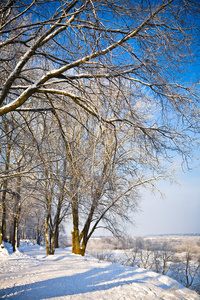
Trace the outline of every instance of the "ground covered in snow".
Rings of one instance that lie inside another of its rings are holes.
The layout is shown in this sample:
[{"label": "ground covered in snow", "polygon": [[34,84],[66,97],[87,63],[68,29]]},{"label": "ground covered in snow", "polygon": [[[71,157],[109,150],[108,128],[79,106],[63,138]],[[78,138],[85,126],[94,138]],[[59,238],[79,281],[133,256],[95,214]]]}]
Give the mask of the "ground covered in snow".
[{"label": "ground covered in snow", "polygon": [[112,300],[119,299],[146,299],[144,300],[153,299],[182,299],[200,299],[196,293],[190,290],[185,288],[177,282],[170,278],[144,269],[111,264],[107,262],[103,262],[89,256],[82,257],[71,254],[70,249],[58,249],[55,255],[51,256],[46,256],[45,249],[37,245],[32,245],[24,241],[20,248],[13,254],[11,250],[10,245],[6,244],[4,249],[0,249],[0,299],[73,299],[77,300],[82,299],[88,300],[93,299],[103,300],[104,299]]}]

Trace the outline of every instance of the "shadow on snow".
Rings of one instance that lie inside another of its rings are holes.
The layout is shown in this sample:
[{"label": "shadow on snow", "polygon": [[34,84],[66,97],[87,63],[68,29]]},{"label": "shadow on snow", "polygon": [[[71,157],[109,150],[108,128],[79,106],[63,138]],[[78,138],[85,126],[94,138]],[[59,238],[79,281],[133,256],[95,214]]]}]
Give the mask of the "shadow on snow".
[{"label": "shadow on snow", "polygon": [[[0,292],[0,296],[4,298],[15,299],[19,298],[24,299],[34,299],[59,297],[78,294],[82,294],[90,292],[105,290],[120,286],[132,284],[132,283],[147,284],[147,281],[155,277],[150,276],[151,272],[142,269],[137,271],[133,271],[138,268],[133,268],[130,271],[130,267],[121,267],[113,265],[105,268],[94,268],[90,270],[83,273],[79,273],[71,276],[65,276],[36,282],[15,287],[2,289]],[[174,287],[176,283],[173,283],[169,286],[158,282],[157,287],[164,289],[168,289]],[[160,275],[159,274],[154,278],[159,280]],[[141,279],[137,278],[141,276]],[[112,282],[116,280],[118,282]],[[39,279],[40,274],[38,274]],[[134,275],[136,277],[134,280]]]}]

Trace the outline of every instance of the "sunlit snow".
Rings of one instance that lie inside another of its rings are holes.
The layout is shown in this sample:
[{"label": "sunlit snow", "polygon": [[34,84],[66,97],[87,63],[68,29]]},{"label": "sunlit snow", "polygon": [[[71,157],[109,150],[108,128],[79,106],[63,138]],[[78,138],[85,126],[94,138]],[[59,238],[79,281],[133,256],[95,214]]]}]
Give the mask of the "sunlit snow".
[{"label": "sunlit snow", "polygon": [[99,300],[108,299],[110,300],[121,299],[170,299],[199,299],[199,296],[194,292],[185,288],[177,282],[170,278],[141,268],[123,266],[100,261],[90,256],[77,256],[72,254],[69,248],[56,250],[56,254],[51,256],[47,256],[43,247],[29,243],[23,242],[18,250],[12,254],[11,246],[7,243],[4,248],[0,248],[0,299],[83,299],[87,300],[92,299]]}]

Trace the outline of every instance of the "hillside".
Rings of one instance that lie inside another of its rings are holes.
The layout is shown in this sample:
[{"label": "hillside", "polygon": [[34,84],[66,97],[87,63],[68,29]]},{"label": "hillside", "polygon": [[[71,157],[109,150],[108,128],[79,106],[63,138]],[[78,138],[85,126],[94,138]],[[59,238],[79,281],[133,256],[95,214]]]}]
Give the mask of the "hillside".
[{"label": "hillside", "polygon": [[4,249],[1,249],[0,256],[0,299],[7,299],[86,299],[113,299],[111,300],[120,299],[182,299],[199,299],[199,296],[194,292],[185,288],[177,282],[165,276],[140,268],[122,266],[100,261],[90,256],[83,257],[74,255],[70,253],[70,249],[59,249],[54,256],[46,256],[44,248],[37,245],[33,245],[23,242],[21,247],[15,253],[11,253],[10,245],[6,244]]}]

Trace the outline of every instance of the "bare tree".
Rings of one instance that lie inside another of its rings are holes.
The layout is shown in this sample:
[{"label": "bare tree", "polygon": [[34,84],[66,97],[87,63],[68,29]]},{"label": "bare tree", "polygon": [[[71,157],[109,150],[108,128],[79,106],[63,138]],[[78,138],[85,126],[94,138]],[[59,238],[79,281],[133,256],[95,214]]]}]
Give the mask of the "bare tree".
[{"label": "bare tree", "polygon": [[[90,83],[95,81],[102,92],[95,96],[100,101],[106,101],[110,106],[110,117],[104,121],[110,122],[121,121],[128,122],[151,138],[156,130],[162,138],[171,138],[172,131],[167,126],[163,127],[156,122],[148,126],[141,123],[133,113],[131,108],[136,95],[122,101],[129,112],[125,119],[124,110],[119,112],[117,100],[113,99],[107,99],[107,89],[113,88],[123,95],[125,81],[139,88],[138,92],[142,89],[159,97],[156,103],[164,112],[166,117],[169,110],[177,116],[182,116],[189,127],[194,129],[198,97],[193,81],[190,85],[184,86],[184,80],[178,79],[177,72],[189,61],[196,50],[191,46],[195,36],[199,7],[195,1],[188,1],[184,0],[177,2],[170,0],[156,3],[149,1],[128,1],[115,5],[113,1],[70,1],[51,1],[48,9],[45,1],[24,3],[20,1],[2,3],[1,9],[1,29],[0,27],[2,53],[8,53],[6,58],[1,58],[2,68],[2,86],[0,115],[16,109],[27,101],[27,105],[36,100],[39,95],[46,93],[61,95],[78,105],[97,118],[104,120],[103,114],[99,114],[97,102],[91,101],[91,93],[95,92],[90,87]],[[62,89],[56,87],[62,83]],[[8,65],[12,61],[15,66]],[[16,51],[20,45],[20,52]],[[26,22],[29,16],[30,21]],[[42,11],[46,13],[40,15]]]},{"label": "bare tree", "polygon": [[181,258],[179,255],[178,258],[178,262],[175,266],[175,270],[177,279],[185,286],[188,288],[194,287],[198,292],[199,290],[200,266],[199,247],[192,241],[187,241],[181,245],[178,250],[182,252]]},{"label": "bare tree", "polygon": [[168,264],[169,264],[170,260],[174,259],[173,258],[174,251],[170,244],[166,242],[164,242],[161,246],[161,255],[162,261],[161,259],[162,265],[162,273],[163,275],[167,273],[169,269],[170,268]]},{"label": "bare tree", "polygon": [[[90,124],[90,131],[86,130],[87,127],[88,117],[82,115],[81,124],[74,123],[70,128],[68,127],[69,121],[67,121],[65,116],[61,117],[55,112],[66,148],[66,152],[68,159],[69,181],[67,181],[66,189],[69,196],[72,210],[73,226],[72,237],[73,245],[72,252],[84,255],[88,241],[94,232],[99,226],[103,226],[102,221],[107,229],[114,233],[119,232],[121,220],[129,221],[129,210],[135,211],[137,207],[137,187],[147,184],[150,184],[158,178],[163,178],[164,174],[158,174],[148,178],[148,174],[144,175],[144,170],[148,168],[153,170],[160,163],[157,159],[153,164],[153,158],[148,160],[148,156],[144,148],[144,152],[137,150],[137,145],[134,136],[134,132],[129,128],[118,135],[118,131],[122,127],[103,126],[97,122],[92,122],[93,126]],[[133,141],[135,142],[133,149]],[[80,228],[82,223],[82,231]]]},{"label": "bare tree", "polygon": [[[87,243],[94,231],[103,221],[111,232],[117,231],[118,217],[128,221],[128,208],[136,209],[137,187],[152,183],[159,178],[166,177],[165,162],[170,161],[174,152],[182,155],[186,162],[194,148],[198,145],[199,121],[199,89],[196,75],[192,78],[189,74],[189,68],[195,69],[199,47],[198,34],[199,4],[193,0],[137,1],[117,1],[108,0],[94,1],[90,0],[80,1],[17,1],[3,1],[0,7],[1,20],[0,25],[0,115],[4,117],[12,115],[14,119],[20,116],[21,123],[28,128],[32,142],[32,148],[37,154],[32,162],[35,171],[38,162],[38,169],[45,177],[41,180],[40,176],[35,176],[36,182],[41,184],[45,197],[46,213],[46,233],[50,232],[53,246],[60,218],[60,209],[64,202],[64,194],[70,203],[73,221],[73,253],[84,254]],[[57,159],[62,162],[63,172],[55,166],[53,155],[58,154],[50,142],[62,140],[65,157]],[[55,185],[61,193],[56,195]],[[57,200],[57,210],[52,208]],[[11,176],[23,176],[22,172]],[[53,223],[52,213],[56,215]],[[4,183],[8,175],[4,174]],[[189,76],[189,83],[185,75]]]},{"label": "bare tree", "polygon": [[[197,82],[195,77],[187,82],[184,76],[189,74],[189,70],[184,71],[187,67],[194,68],[197,61],[195,60],[199,45],[197,38],[197,23],[199,11],[199,4],[194,1],[181,0],[177,2],[172,0],[155,3],[150,1],[133,1],[119,2],[117,6],[113,1],[70,1],[51,1],[48,7],[45,1],[27,3],[22,1],[4,2],[1,7],[1,26],[0,30],[2,55],[1,60],[1,80],[0,115],[16,110],[51,110],[56,96],[68,106],[66,113],[70,114],[71,106],[78,106],[99,122],[115,126],[119,123],[123,125],[122,130],[128,126],[133,128],[142,148],[147,147],[154,157],[161,154],[169,158],[167,150],[177,151],[186,159],[195,145],[195,137],[191,132],[199,133],[199,96]],[[136,114],[134,108],[140,100],[143,106],[154,106],[155,114],[146,118],[142,118]],[[102,106],[110,113],[105,113],[98,106]],[[49,104],[49,97],[54,101]]]},{"label": "bare tree", "polygon": [[37,167],[35,168],[33,182],[35,185],[35,191],[38,198],[38,205],[44,209],[45,213],[45,234],[47,254],[54,254],[55,248],[59,247],[58,241],[59,233],[59,227],[68,212],[69,204],[68,196],[65,190],[66,189],[65,185],[68,177],[67,162],[65,150],[63,146],[63,141],[60,135],[58,128],[52,118],[53,115],[48,116],[49,115],[39,116],[34,121],[27,124],[31,137],[36,148],[34,164],[35,163]]}]

